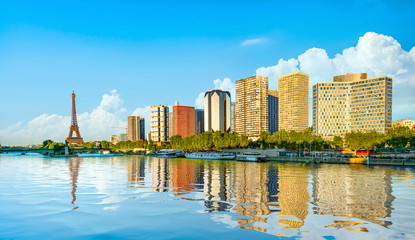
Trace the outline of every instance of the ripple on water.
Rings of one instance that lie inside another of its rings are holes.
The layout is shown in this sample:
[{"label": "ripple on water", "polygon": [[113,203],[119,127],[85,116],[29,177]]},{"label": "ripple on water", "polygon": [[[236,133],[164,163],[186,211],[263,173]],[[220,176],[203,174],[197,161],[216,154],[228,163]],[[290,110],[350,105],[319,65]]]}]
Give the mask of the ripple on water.
[{"label": "ripple on water", "polygon": [[368,167],[361,165],[325,165],[264,163],[260,164],[225,161],[197,161],[185,159],[164,159],[139,157],[97,158],[50,159],[35,155],[19,156],[0,156],[0,238],[102,238],[147,238],[155,239],[178,238],[182,239],[191,238],[249,239],[282,237],[293,238],[309,237],[326,238],[415,238],[415,201],[415,170],[405,168]]}]

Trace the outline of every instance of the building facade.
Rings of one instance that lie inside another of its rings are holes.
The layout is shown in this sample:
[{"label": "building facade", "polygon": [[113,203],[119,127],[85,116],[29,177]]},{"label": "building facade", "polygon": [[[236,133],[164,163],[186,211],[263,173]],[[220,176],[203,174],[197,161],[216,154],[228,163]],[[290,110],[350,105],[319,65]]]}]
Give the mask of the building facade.
[{"label": "building facade", "polygon": [[234,132],[236,131],[236,111],[235,104],[237,103],[233,102],[231,104],[231,131]]},{"label": "building facade", "polygon": [[173,135],[181,135],[182,138],[196,134],[195,133],[195,109],[194,107],[186,106],[179,106],[177,101],[176,106],[173,106]]},{"label": "building facade", "polygon": [[231,97],[229,91],[216,90],[208,91],[206,92],[204,98],[204,108],[205,112],[204,121],[204,127],[206,131],[225,131],[229,132],[231,128]]},{"label": "building facade", "polygon": [[408,127],[412,129],[415,128],[415,120],[407,119],[401,119],[403,120],[399,120],[392,123],[392,127],[404,126]]},{"label": "building facade", "polygon": [[128,119],[128,140],[132,141],[136,141],[140,139],[143,140],[145,139],[145,122],[144,118],[140,118],[139,116],[129,116]]},{"label": "building facade", "polygon": [[278,83],[279,92],[278,105],[278,120],[279,118],[278,128],[288,131],[294,130],[295,131],[302,131],[309,126],[308,112],[309,98],[309,75],[305,73],[297,72],[287,74],[285,75],[279,76]]},{"label": "building facade", "polygon": [[278,92],[274,90],[269,90],[268,93],[268,131],[272,134],[278,131]]},{"label": "building facade", "polygon": [[196,135],[200,134],[204,132],[204,110],[202,109],[195,109],[195,133]]},{"label": "building facade", "polygon": [[392,78],[384,76],[367,79],[367,73],[357,73],[353,74],[347,74],[333,77],[333,82],[316,83],[313,87],[313,133],[319,135],[330,141],[335,135],[343,137],[347,133],[353,131],[370,131],[374,130],[385,134],[392,125]]},{"label": "building facade", "polygon": [[170,139],[173,135],[173,112],[171,112],[173,111],[169,112],[168,130],[168,134],[169,140],[170,142]]},{"label": "building facade", "polygon": [[127,141],[128,139],[128,135],[124,133],[121,133],[119,136],[119,141]]},{"label": "building facade", "polygon": [[151,106],[151,128],[150,132],[151,134],[151,138],[153,142],[165,142],[169,141],[168,129],[169,117],[169,107],[167,106],[161,105]]},{"label": "building facade", "polygon": [[236,131],[241,134],[244,134],[253,139],[258,138],[261,132],[268,130],[268,78],[261,76],[255,75],[248,78],[237,80],[235,83],[236,93],[235,114],[235,118]]},{"label": "building facade", "polygon": [[110,142],[114,145],[118,143],[118,135],[111,135],[110,138]]}]

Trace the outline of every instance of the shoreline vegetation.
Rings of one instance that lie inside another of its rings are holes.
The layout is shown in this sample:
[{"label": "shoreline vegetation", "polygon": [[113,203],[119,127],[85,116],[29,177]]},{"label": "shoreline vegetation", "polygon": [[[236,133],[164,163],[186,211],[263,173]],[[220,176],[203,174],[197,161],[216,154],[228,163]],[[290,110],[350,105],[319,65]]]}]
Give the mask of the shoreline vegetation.
[{"label": "shoreline vegetation", "polygon": [[[372,151],[379,151],[386,148],[394,150],[396,154],[401,150],[407,148],[415,148],[415,129],[400,126],[392,128],[385,134],[374,131],[366,132],[352,132],[346,133],[345,137],[336,136],[330,141],[325,140],[320,136],[313,134],[311,129],[308,128],[300,132],[280,130],[271,135],[268,131],[263,131],[257,140],[249,139],[246,135],[235,132],[230,132],[218,131],[212,132],[208,131],[197,135],[193,135],[183,138],[179,135],[172,136],[169,143],[155,143],[151,140],[125,141],[120,141],[114,144],[105,140],[87,142],[82,145],[69,145],[70,149],[113,150],[131,151],[135,149],[155,150],[168,149],[178,149],[190,152],[195,151],[220,151],[224,149],[284,149],[288,151],[301,151],[350,150],[356,153],[358,151],[365,151],[369,153]],[[60,151],[65,148],[65,144],[60,142],[54,142],[51,140],[45,140],[37,147],[40,149],[47,149],[56,151]]]},{"label": "shoreline vegetation", "polygon": [[[385,134],[374,131],[368,132],[351,132],[346,134],[344,139],[339,136],[335,136],[332,141],[326,141],[320,136],[314,135],[311,130],[308,128],[300,132],[280,130],[271,135],[268,131],[262,132],[256,141],[250,139],[245,135],[234,132],[226,132],[222,131],[208,132],[183,138],[179,135],[172,136],[169,143],[155,144],[151,140],[125,141],[121,141],[116,144],[113,144],[107,141],[93,141],[84,143],[82,146],[76,145],[70,145],[70,152],[91,151],[133,152],[134,150],[141,149],[141,153],[147,150],[180,149],[187,152],[204,151],[244,151],[248,149],[252,151],[265,151],[275,149],[274,153],[268,156],[267,160],[272,161],[289,161],[311,163],[318,163],[322,162],[331,163],[366,163],[370,154],[370,164],[409,166],[415,166],[415,154],[406,154],[403,156],[398,156],[398,152],[408,152],[409,148],[415,148],[415,130],[400,126],[391,129]],[[54,142],[51,140],[44,140],[37,150],[52,151],[56,154],[62,154],[66,144]]]}]

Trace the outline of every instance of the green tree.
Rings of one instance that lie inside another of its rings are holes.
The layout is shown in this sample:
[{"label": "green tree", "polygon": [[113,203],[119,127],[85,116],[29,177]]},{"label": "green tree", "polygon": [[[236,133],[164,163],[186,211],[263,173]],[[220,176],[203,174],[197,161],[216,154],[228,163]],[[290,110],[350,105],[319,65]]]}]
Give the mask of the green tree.
[{"label": "green tree", "polygon": [[49,139],[44,141],[43,142],[42,144],[44,148],[47,148],[48,144],[53,143],[53,141]]},{"label": "green tree", "polygon": [[334,136],[333,139],[333,141],[332,142],[334,147],[338,149],[342,149],[343,147],[343,143],[344,145],[342,137],[338,136]]},{"label": "green tree", "polygon": [[395,155],[397,155],[397,150],[398,148],[402,148],[407,146],[409,141],[410,140],[412,135],[410,130],[408,127],[398,126],[399,127],[395,127],[388,130],[386,143],[390,146],[395,149]]},{"label": "green tree", "polygon": [[409,144],[411,148],[415,148],[415,129],[414,127],[411,131],[411,136],[408,142],[409,142]]},{"label": "green tree", "polygon": [[246,148],[248,147],[250,142],[248,136],[244,135],[243,133],[241,136],[240,134],[240,148]]},{"label": "green tree", "polygon": [[103,140],[102,140],[100,144],[102,149],[106,149],[109,148],[109,143],[107,141]]}]

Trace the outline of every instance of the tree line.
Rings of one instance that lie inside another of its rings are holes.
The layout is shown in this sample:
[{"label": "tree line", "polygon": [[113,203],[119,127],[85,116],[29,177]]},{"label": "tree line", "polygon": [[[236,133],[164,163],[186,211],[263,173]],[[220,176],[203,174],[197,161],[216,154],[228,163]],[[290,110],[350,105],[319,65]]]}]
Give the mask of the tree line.
[{"label": "tree line", "polygon": [[[167,149],[165,148],[180,149],[186,151],[194,151],[213,150],[230,149],[259,148],[263,149],[284,148],[288,150],[308,150],[337,149],[347,148],[355,151],[360,150],[378,150],[387,146],[396,150],[400,148],[410,147],[415,148],[415,129],[401,126],[389,129],[387,133],[380,133],[375,131],[365,132],[353,132],[346,133],[344,139],[339,136],[334,136],[333,140],[329,141],[325,140],[320,136],[314,135],[309,128],[299,132],[293,131],[280,130],[272,134],[267,131],[261,132],[259,138],[256,140],[249,139],[246,135],[235,132],[213,131],[215,132],[205,132],[198,135],[193,135],[183,138],[179,135],[175,135],[170,138],[170,143],[164,143],[160,145],[156,145],[152,140],[120,141],[115,145],[104,140],[98,146],[93,142],[84,143],[81,147],[89,149],[96,148],[96,149],[131,150],[135,148],[142,148],[150,150]],[[64,147],[64,143],[56,143],[50,140],[46,140],[40,147],[58,150]]]}]

